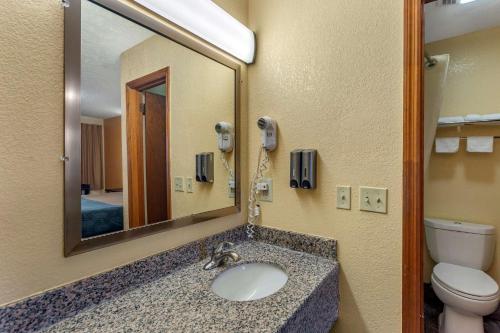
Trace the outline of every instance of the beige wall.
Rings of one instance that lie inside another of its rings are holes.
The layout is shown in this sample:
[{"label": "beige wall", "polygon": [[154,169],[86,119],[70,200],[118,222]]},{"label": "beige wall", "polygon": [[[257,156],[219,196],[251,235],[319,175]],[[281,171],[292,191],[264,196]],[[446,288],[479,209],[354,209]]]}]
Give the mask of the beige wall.
[{"label": "beige wall", "polygon": [[[242,223],[241,214],[207,222],[195,226],[157,234],[125,243],[68,258],[63,257],[63,166],[58,157],[63,153],[63,11],[58,0],[29,0],[25,1],[8,0],[0,2],[0,12],[10,14],[0,16],[0,71],[0,122],[3,126],[0,132],[0,154],[6,158],[0,158],[0,228],[1,232],[0,253],[0,305],[91,275],[226,229]],[[243,65],[242,106],[246,115],[246,71]],[[246,141],[246,130],[241,137]]]},{"label": "beige wall", "polygon": [[122,141],[121,120],[121,116],[105,119],[104,120],[104,125],[103,129],[104,135],[104,153],[105,175],[105,189],[123,189],[122,174]]},{"label": "beige wall", "polygon": [[80,117],[82,125],[83,124],[91,124],[100,125],[102,126],[104,122],[104,120],[100,118],[89,117],[85,116],[82,116]]},{"label": "beige wall", "polygon": [[[271,155],[270,174],[274,182],[274,203],[262,202],[262,219],[259,223],[268,226],[330,237],[338,240],[338,252],[341,270],[341,314],[334,332],[401,332],[402,192],[402,131],[403,1],[352,1],[250,0],[249,5],[250,26],[257,34],[257,56],[255,65],[249,66],[249,169],[254,170],[259,142],[256,120],[259,116],[268,115],[277,119],[279,131],[279,146]],[[289,152],[296,148],[315,148],[319,151],[318,176],[318,188],[313,191],[289,189]],[[389,213],[385,215],[358,211],[358,189],[360,185],[389,187]],[[348,184],[353,188],[352,211],[335,209],[335,185]]]},{"label": "beige wall", "polygon": [[424,47],[431,55],[449,53],[450,61],[443,107],[441,115],[448,116],[474,114],[500,113],[500,96],[499,92],[500,70],[500,26],[492,29],[484,30],[428,44]]},{"label": "beige wall", "polygon": [[[462,141],[459,152],[455,154],[431,154],[429,174],[425,184],[425,216],[461,220],[494,225],[500,230],[500,142],[495,139],[494,154],[474,154],[465,152],[466,141]],[[474,113],[480,114],[500,112],[500,94],[498,93],[500,85],[500,27],[486,30],[445,40],[426,45],[431,54],[450,53],[450,65],[445,93],[443,115],[464,115]],[[438,129],[436,137],[453,136],[484,135],[500,136],[500,129],[496,126],[468,126],[460,128],[444,128]],[[500,246],[497,246],[493,265],[488,272],[496,281],[500,280]],[[424,279],[429,282],[434,263],[426,252],[424,266],[425,270]]]},{"label": "beige wall", "polygon": [[[225,121],[234,124],[234,97],[235,71],[162,36],[156,35],[133,47],[123,53],[120,60],[121,66],[122,108],[124,116],[126,112],[125,92],[126,83],[169,66],[170,78],[170,147],[170,155],[172,199],[172,216],[176,218],[227,207],[234,206],[234,198],[230,198],[228,192],[228,173],[219,159],[220,153],[217,147],[216,133],[214,129],[216,122]],[[195,155],[202,152],[214,152],[214,183],[196,183]],[[193,193],[174,191],[174,181],[176,176],[193,178]],[[123,160],[124,177],[126,180],[128,160],[125,154]],[[229,156],[231,168],[235,169],[232,152]],[[126,151],[126,131],[123,132],[124,151]],[[127,198],[128,185],[124,183],[124,197]],[[126,117],[122,117],[122,127],[126,128]],[[125,211],[128,205],[124,205]]]}]

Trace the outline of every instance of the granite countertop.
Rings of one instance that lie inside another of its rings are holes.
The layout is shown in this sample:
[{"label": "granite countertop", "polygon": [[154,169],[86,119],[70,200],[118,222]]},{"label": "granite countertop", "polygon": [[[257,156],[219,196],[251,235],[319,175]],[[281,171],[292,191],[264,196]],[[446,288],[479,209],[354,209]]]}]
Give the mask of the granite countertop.
[{"label": "granite countertop", "polygon": [[[259,226],[254,227],[255,232],[252,239],[248,239],[246,224],[116,268],[0,307],[0,332],[10,333],[25,332],[225,332],[236,332],[325,333],[330,331],[338,317],[339,295],[338,282],[339,266],[336,260],[337,242],[333,239],[297,233]],[[288,274],[288,280],[284,287],[276,293],[260,300],[245,302],[236,302],[223,299],[211,291],[211,281],[226,268],[246,262],[264,262],[277,264]],[[235,251],[242,257],[242,261],[209,271],[203,271],[202,266],[208,261],[207,254],[222,241],[230,241],[236,244]]]},{"label": "granite countertop", "polygon": [[[266,262],[278,264],[288,275],[288,280],[285,286],[275,294],[259,300],[244,302],[229,301],[218,296],[211,291],[210,286],[213,279],[227,267],[206,271],[202,269],[204,262],[199,262],[179,269],[159,279],[141,286],[125,294],[87,309],[42,331],[45,332],[191,332],[195,331],[212,332],[265,332],[294,331],[286,325],[293,319],[299,320],[301,310],[309,311],[306,306],[316,292],[320,291],[321,284],[330,289],[328,282],[333,284],[337,288],[338,263],[333,259],[318,256],[256,241],[246,241],[233,248],[243,259],[237,263],[229,263],[228,267],[247,262]],[[336,309],[337,304],[324,304]]]}]

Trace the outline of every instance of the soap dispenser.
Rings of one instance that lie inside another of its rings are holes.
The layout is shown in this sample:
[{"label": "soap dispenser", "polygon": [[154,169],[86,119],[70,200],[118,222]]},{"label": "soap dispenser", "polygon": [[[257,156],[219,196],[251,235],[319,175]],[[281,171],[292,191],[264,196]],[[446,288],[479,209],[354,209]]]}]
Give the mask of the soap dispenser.
[{"label": "soap dispenser", "polygon": [[317,151],[314,149],[306,149],[301,152],[302,159],[301,157],[301,188],[306,189],[312,189],[316,188],[316,181]]},{"label": "soap dispenser", "polygon": [[290,152],[290,187],[293,188],[300,188],[301,184],[301,167],[302,149],[297,149]]}]

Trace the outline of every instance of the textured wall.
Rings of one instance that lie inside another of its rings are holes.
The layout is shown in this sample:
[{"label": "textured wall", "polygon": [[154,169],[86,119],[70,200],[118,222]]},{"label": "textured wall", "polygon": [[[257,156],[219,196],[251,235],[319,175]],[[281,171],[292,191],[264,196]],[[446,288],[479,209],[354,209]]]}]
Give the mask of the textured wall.
[{"label": "textured wall", "polygon": [[[271,155],[270,174],[274,182],[274,203],[262,203],[262,219],[259,223],[276,228],[332,237],[338,240],[341,275],[341,314],[334,332],[401,332],[402,145],[403,1],[349,1],[251,0],[249,4],[249,24],[258,36],[256,64],[249,67],[249,168],[254,171],[259,140],[259,132],[255,124],[258,116],[269,115],[277,119],[279,130],[279,146]],[[313,191],[294,190],[288,187],[289,175],[289,152],[296,148],[317,148],[319,153],[319,187]],[[358,211],[358,185],[389,187],[389,214],[385,215]],[[339,184],[349,184],[353,187],[352,210],[336,210],[335,205],[335,187]]]},{"label": "textured wall", "polygon": [[[494,154],[472,154],[465,151],[466,141],[461,142],[460,152],[453,154],[431,154],[428,177],[425,186],[425,216],[460,220],[493,225],[500,229],[500,190],[500,142],[495,139]],[[497,90],[500,85],[500,26],[432,43],[426,45],[426,49],[432,54],[450,53],[450,63],[444,97],[442,115],[456,115],[500,113],[500,95]],[[445,136],[490,135],[500,136],[500,129],[495,126],[476,126],[460,128],[439,128],[435,137]],[[496,280],[500,279],[500,246],[497,246],[493,265],[488,272]],[[425,248],[426,254],[424,265],[424,280],[429,281],[434,263]]]},{"label": "textured wall", "polygon": [[121,163],[122,157],[122,141],[121,137],[122,133],[121,128],[121,116],[104,119],[104,149],[105,165],[104,169],[105,173],[105,189],[123,189],[122,172],[122,167]]},{"label": "textured wall", "polygon": [[[155,235],[68,258],[63,258],[63,167],[59,159],[63,149],[63,13],[59,0],[30,0],[24,1],[6,0],[0,2],[0,58],[0,124],[4,125],[0,133],[0,228],[1,232],[0,253],[0,305],[87,276],[92,275],[207,235],[219,232],[243,222],[240,214],[190,227]],[[246,71],[243,65],[242,106],[244,115],[246,111]],[[245,9],[246,5],[236,7]],[[237,15],[247,16],[244,12]],[[246,138],[245,130],[242,138]]]},{"label": "textured wall", "polygon": [[442,115],[447,116],[474,114],[500,113],[500,94],[498,94],[500,78],[500,33],[500,26],[492,29],[484,30],[448,39],[427,44],[425,49],[432,55],[446,53],[450,55],[450,61],[443,107]]}]

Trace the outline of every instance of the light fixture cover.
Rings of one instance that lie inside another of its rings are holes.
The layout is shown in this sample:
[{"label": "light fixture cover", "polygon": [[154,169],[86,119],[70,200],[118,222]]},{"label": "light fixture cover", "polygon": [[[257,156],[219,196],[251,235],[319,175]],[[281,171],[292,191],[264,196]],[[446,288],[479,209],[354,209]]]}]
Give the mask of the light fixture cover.
[{"label": "light fixture cover", "polygon": [[255,38],[253,32],[210,0],[134,0],[136,2],[169,20],[241,60],[247,63],[252,63],[254,59],[255,47]]}]

